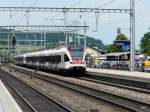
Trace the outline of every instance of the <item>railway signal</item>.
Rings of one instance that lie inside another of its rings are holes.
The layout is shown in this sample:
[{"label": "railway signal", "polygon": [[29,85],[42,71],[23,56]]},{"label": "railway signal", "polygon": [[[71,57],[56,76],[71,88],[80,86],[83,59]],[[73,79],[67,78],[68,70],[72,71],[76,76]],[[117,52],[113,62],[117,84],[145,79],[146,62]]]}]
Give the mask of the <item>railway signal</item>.
[{"label": "railway signal", "polygon": [[16,37],[17,36],[13,35],[12,40],[12,47],[15,48],[16,44]]}]

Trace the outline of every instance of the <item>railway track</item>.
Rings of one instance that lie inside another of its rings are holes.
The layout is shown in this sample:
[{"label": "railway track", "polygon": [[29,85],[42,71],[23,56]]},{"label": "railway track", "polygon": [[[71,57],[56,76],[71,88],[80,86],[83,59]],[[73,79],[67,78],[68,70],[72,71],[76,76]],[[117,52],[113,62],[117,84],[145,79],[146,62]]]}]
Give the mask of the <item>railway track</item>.
[{"label": "railway track", "polygon": [[3,82],[9,91],[16,101],[23,111],[24,112],[36,112],[36,111],[29,103],[15,88],[6,81],[6,79],[2,79]]},{"label": "railway track", "polygon": [[83,80],[85,80],[98,83],[102,83],[115,86],[117,87],[121,87],[123,88],[135,90],[140,92],[149,93],[150,93],[150,83],[142,82],[138,81],[134,81],[122,79],[109,77],[101,76],[91,74],[87,74],[83,77],[79,77]]},{"label": "railway track", "polygon": [[[149,89],[150,84],[146,83],[141,84],[142,82],[141,83],[137,81],[138,82],[134,81],[135,82],[128,81],[124,81],[120,79],[121,80],[117,79],[113,79],[113,78],[111,79],[107,77],[100,78],[102,77],[100,76],[94,76],[89,74],[85,74],[87,75],[83,77],[79,77],[76,79],[85,80],[83,81],[88,81],[100,84],[104,84],[105,85],[117,87],[126,89],[135,91],[145,93],[150,94],[150,87]],[[138,85],[134,86],[136,82],[136,84]],[[127,83],[124,83],[125,82]]]},{"label": "railway track", "polygon": [[[98,99],[103,100],[110,103],[117,105],[132,111],[141,112],[149,112],[150,110],[150,105],[139,101],[137,101],[127,98],[119,96],[109,93],[108,93],[101,91],[85,86],[78,84],[76,84],[72,82],[62,80],[56,77],[51,77],[39,74],[40,73],[35,73],[34,76],[36,78],[38,78],[45,81],[56,84],[57,85],[67,88],[80,93],[82,94],[89,95],[87,96],[92,97]],[[23,74],[31,75],[31,72],[29,71],[21,70]]]},{"label": "railway track", "polygon": [[13,76],[2,70],[0,70],[2,79],[3,80],[6,85],[7,83],[7,88],[9,85],[9,90],[10,88],[13,92],[14,95],[14,93],[16,94],[18,98],[19,96],[19,100],[23,100],[22,101],[23,106],[22,104],[21,106],[24,112],[73,112],[73,111],[65,106],[50,98],[45,94],[38,90],[28,85],[24,82],[23,82],[17,78]]}]

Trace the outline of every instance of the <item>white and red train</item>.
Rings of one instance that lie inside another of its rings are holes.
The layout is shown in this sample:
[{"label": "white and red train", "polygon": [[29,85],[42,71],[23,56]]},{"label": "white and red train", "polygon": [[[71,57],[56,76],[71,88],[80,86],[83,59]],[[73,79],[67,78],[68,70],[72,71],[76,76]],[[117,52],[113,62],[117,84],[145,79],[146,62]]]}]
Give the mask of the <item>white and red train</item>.
[{"label": "white and red train", "polygon": [[60,48],[48,50],[34,52],[18,55],[15,56],[15,64],[22,66],[34,67],[38,67],[39,68],[52,70],[65,71],[77,71],[78,73],[82,73],[86,71],[85,55],[85,49],[81,47],[64,47]]}]

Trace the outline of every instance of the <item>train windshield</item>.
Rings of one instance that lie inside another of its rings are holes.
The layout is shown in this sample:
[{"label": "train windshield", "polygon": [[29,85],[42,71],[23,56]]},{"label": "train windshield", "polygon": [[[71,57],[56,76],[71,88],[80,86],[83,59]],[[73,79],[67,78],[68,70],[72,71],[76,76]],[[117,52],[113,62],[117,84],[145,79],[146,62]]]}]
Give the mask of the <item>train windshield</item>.
[{"label": "train windshield", "polygon": [[70,52],[73,59],[74,60],[81,60],[83,57],[84,49],[83,48],[79,48],[73,47],[74,48],[70,48]]}]

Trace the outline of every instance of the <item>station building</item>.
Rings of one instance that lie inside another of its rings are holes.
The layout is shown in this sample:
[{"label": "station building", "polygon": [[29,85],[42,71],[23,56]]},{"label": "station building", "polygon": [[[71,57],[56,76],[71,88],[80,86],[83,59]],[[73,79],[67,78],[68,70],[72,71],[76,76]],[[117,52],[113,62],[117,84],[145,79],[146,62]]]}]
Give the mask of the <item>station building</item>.
[{"label": "station building", "polygon": [[87,47],[86,50],[86,58],[87,66],[90,66],[91,67],[96,65],[97,67],[99,64],[99,60],[102,54],[105,54],[103,53],[105,52],[100,49],[92,47]]}]

